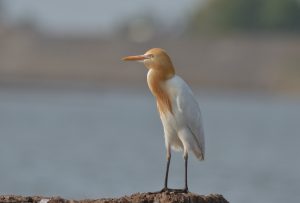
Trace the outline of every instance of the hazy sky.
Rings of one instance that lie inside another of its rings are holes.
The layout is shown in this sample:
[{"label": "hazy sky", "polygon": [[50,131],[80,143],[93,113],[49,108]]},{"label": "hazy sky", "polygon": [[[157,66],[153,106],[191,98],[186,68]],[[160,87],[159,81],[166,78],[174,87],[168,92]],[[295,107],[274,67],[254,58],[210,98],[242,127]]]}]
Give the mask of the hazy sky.
[{"label": "hazy sky", "polygon": [[6,20],[10,22],[15,23],[26,18],[34,21],[40,29],[49,32],[71,32],[75,31],[90,32],[96,31],[109,32],[112,28],[126,19],[133,16],[140,16],[149,13],[153,14],[155,18],[164,24],[172,24],[184,21],[187,15],[200,0],[162,0],[158,1],[140,0],[58,0],[1,0],[4,8],[5,8]]}]

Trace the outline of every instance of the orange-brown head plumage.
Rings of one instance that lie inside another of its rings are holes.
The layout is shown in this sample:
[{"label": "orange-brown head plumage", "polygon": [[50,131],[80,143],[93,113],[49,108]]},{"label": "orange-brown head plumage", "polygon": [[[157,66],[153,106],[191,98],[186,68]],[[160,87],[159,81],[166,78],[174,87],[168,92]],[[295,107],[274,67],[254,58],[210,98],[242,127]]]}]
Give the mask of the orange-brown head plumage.
[{"label": "orange-brown head plumage", "polygon": [[153,48],[149,50],[143,55],[131,56],[123,58],[123,60],[129,61],[133,60],[138,61],[142,61],[149,70],[147,77],[148,86],[155,98],[156,96],[158,109],[160,113],[168,113],[168,112],[172,113],[172,106],[170,98],[168,94],[164,88],[164,82],[171,78],[175,75],[175,71],[172,63],[170,58],[166,52],[166,51],[160,48]]},{"label": "orange-brown head plumage", "polygon": [[174,76],[175,72],[173,65],[170,58],[166,52],[165,50],[158,48],[154,48],[149,50],[144,54],[150,56],[150,58],[144,61],[145,66],[149,69],[151,69],[162,72],[162,73],[166,79],[170,78]]}]

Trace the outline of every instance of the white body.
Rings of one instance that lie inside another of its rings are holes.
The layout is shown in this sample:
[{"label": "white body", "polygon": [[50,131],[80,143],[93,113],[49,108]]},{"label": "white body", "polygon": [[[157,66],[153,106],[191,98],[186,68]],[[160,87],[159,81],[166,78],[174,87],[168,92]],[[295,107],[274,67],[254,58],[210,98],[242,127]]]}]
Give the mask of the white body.
[{"label": "white body", "polygon": [[[193,93],[190,88],[183,79],[176,75],[173,76],[173,77],[167,80],[162,84],[162,88],[166,91],[170,98],[173,112],[164,113],[160,113],[160,117],[162,121],[164,132],[165,142],[168,154],[170,154],[170,148],[177,150],[184,150],[184,156],[187,156],[188,152],[192,151],[199,160],[203,160],[204,158],[205,147],[203,127],[202,125],[200,109],[198,103],[195,98]],[[149,70],[148,75],[149,77],[149,72],[152,70]]]}]

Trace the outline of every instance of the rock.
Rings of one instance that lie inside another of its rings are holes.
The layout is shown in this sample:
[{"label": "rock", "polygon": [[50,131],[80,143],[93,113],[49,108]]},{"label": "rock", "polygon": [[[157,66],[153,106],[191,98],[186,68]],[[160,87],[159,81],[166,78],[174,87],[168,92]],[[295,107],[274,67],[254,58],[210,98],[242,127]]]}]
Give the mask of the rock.
[{"label": "rock", "polygon": [[172,202],[181,203],[229,203],[222,195],[216,194],[204,195],[200,195],[192,193],[186,193],[188,194],[180,193],[164,192],[162,193],[136,193],[131,195],[118,198],[108,198],[96,199],[74,200],[70,200],[64,199],[60,197],[54,197],[48,198],[50,197],[35,196],[27,197],[23,196],[7,195],[0,196],[0,203],[19,203],[23,202],[42,203],[132,203],[174,203]]}]

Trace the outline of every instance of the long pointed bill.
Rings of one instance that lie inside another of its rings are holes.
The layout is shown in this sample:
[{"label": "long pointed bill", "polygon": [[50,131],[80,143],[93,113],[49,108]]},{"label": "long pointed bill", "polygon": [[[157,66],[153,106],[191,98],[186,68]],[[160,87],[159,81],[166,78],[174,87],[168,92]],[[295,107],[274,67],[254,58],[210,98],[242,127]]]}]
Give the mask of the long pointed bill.
[{"label": "long pointed bill", "polygon": [[142,61],[146,59],[149,59],[149,56],[145,55],[138,55],[134,56],[129,56],[122,58],[122,60],[127,61]]}]

